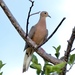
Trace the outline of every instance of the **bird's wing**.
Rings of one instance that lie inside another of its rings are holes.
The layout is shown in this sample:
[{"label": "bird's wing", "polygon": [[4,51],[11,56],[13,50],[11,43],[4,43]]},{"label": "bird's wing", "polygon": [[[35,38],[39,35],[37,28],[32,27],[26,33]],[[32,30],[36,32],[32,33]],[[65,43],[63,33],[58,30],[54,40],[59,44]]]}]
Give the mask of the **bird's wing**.
[{"label": "bird's wing", "polygon": [[[31,38],[32,39],[35,33],[36,26],[32,26],[30,30],[28,35],[30,39]],[[26,43],[24,50],[25,52],[25,48],[26,49],[30,46]]]},{"label": "bird's wing", "polygon": [[45,35],[44,42],[47,38],[48,34],[48,30],[46,28],[46,37]]}]

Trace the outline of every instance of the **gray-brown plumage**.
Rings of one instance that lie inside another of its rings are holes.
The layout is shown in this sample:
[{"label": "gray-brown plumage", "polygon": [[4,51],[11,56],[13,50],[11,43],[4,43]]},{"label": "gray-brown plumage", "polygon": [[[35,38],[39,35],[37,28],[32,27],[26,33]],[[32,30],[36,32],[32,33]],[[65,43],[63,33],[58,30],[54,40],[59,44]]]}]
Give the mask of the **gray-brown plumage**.
[{"label": "gray-brown plumage", "polygon": [[[38,45],[39,45],[44,42],[47,37],[48,33],[48,30],[46,28],[46,17],[50,17],[46,11],[44,11],[40,13],[40,18],[37,24],[33,26],[32,27],[30,31],[28,36]],[[28,68],[30,64],[30,60],[31,61],[34,50],[30,47],[29,46],[26,42],[25,50],[26,48],[26,53],[24,59],[23,68],[23,72],[25,72]]]}]

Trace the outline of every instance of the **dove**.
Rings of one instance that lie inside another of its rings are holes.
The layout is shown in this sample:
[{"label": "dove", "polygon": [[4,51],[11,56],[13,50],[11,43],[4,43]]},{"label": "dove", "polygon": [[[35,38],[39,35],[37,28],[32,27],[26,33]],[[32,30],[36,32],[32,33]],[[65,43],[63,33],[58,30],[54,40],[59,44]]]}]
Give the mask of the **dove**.
[{"label": "dove", "polygon": [[[48,13],[49,12],[43,11],[40,13],[40,17],[38,23],[31,27],[31,28],[28,35],[29,37],[30,39],[31,37],[31,41],[32,40],[38,45],[42,44],[47,38],[48,34],[48,31],[46,27],[46,17],[50,17]],[[34,54],[34,49],[31,47],[26,43],[24,50],[26,50],[23,64],[23,72],[26,72],[28,69],[32,58],[33,52]]]}]

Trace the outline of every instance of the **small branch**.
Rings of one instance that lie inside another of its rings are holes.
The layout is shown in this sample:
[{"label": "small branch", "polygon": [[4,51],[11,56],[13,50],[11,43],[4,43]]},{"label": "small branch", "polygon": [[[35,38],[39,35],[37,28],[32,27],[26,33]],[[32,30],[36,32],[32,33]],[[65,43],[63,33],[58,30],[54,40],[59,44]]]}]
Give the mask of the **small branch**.
[{"label": "small branch", "polygon": [[32,16],[36,14],[39,14],[40,12],[41,11],[34,13],[29,16]]},{"label": "small branch", "polygon": [[71,51],[71,52],[75,50],[75,49],[74,47]]},{"label": "small branch", "polygon": [[32,2],[34,1],[30,0],[28,1]]},{"label": "small branch", "polygon": [[67,50],[65,51],[65,55],[64,53],[65,58],[64,58],[67,63],[68,61],[68,60],[71,50],[75,37],[75,28],[74,26],[72,33],[72,34],[68,42]]},{"label": "small branch", "polygon": [[61,25],[66,18],[64,17],[56,28],[53,32],[42,44],[37,47],[38,49],[40,47],[48,41],[55,33]]},{"label": "small branch", "polygon": [[[67,48],[64,55],[64,59],[67,63],[69,61],[68,60],[71,50],[75,37],[75,27],[74,27],[70,38],[68,42]],[[66,74],[66,70],[67,64],[66,64],[64,68],[63,69],[62,73],[59,75],[65,75]]]},{"label": "small branch", "polygon": [[12,24],[18,32],[20,35],[24,40],[25,41],[30,45],[28,46],[32,46],[30,47],[34,48],[34,50],[42,57],[46,60],[53,63],[53,64],[57,64],[63,62],[62,60],[54,58],[55,57],[51,56],[45,52],[42,48],[38,48],[38,50],[35,50],[37,47],[37,45],[27,36],[26,38],[26,35],[24,31],[19,24],[12,14],[9,10],[7,6],[6,5],[3,0],[0,0],[0,5],[3,10],[11,22]]},{"label": "small branch", "polygon": [[75,63],[71,65],[69,69],[69,70],[66,71],[69,72],[72,68]]},{"label": "small branch", "polygon": [[30,0],[29,0],[32,4],[29,10],[27,19],[26,28],[26,38],[28,35],[28,27],[29,21],[31,10],[34,5],[34,1]]}]

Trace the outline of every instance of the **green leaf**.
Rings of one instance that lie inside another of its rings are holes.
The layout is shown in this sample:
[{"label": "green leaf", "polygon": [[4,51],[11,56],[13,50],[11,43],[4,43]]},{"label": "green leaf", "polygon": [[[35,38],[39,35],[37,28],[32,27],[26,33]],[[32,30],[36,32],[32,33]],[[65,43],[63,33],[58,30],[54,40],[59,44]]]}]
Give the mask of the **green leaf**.
[{"label": "green leaf", "polygon": [[36,56],[34,54],[32,57],[32,62],[38,64],[38,60]]},{"label": "green leaf", "polygon": [[56,51],[56,47],[54,46],[53,47]]},{"label": "green leaf", "polygon": [[53,46],[53,47],[55,50],[56,51],[55,56],[58,58],[60,54],[60,51],[59,53],[61,46],[60,44],[58,47]]},{"label": "green leaf", "polygon": [[60,53],[55,53],[55,55],[58,59],[60,54]]},{"label": "green leaf", "polygon": [[70,55],[69,62],[68,61],[69,65],[70,65],[74,63],[75,59],[75,54],[71,54],[73,55]]},{"label": "green leaf", "polygon": [[38,74],[36,75],[40,75],[41,71],[41,69],[39,70],[37,69],[36,73]]},{"label": "green leaf", "polygon": [[30,65],[31,68],[36,69],[41,69],[41,64],[36,64],[34,63]]},{"label": "green leaf", "polygon": [[62,63],[52,66],[52,70],[57,72],[58,73],[59,73],[63,70],[61,70],[66,64],[66,62],[62,62]]},{"label": "green leaf", "polygon": [[61,48],[61,45],[60,45],[57,47],[53,46],[53,47],[56,51],[57,54],[60,50]]},{"label": "green leaf", "polygon": [[49,66],[47,65],[52,66],[52,64],[46,63],[45,63],[43,67],[43,70],[41,75],[45,75],[43,74],[48,75],[49,73],[49,75],[51,74],[47,71],[46,66]]},{"label": "green leaf", "polygon": [[60,70],[65,66],[66,62],[62,62],[62,63],[52,66],[48,65],[45,66],[45,72],[46,74],[49,73],[55,72],[59,73],[63,70]]},{"label": "green leaf", "polygon": [[6,64],[3,64],[3,63],[0,59],[0,69]]},{"label": "green leaf", "polygon": [[44,65],[49,63],[48,62],[48,61],[44,59],[43,58],[44,62]]},{"label": "green leaf", "polygon": [[36,69],[37,74],[39,75],[41,72],[41,64],[36,64],[34,63],[30,65],[31,68]]},{"label": "green leaf", "polygon": [[2,72],[0,74],[1,75],[4,73]]},{"label": "green leaf", "polygon": [[60,50],[61,48],[61,45],[59,45],[56,50],[57,54]]}]

